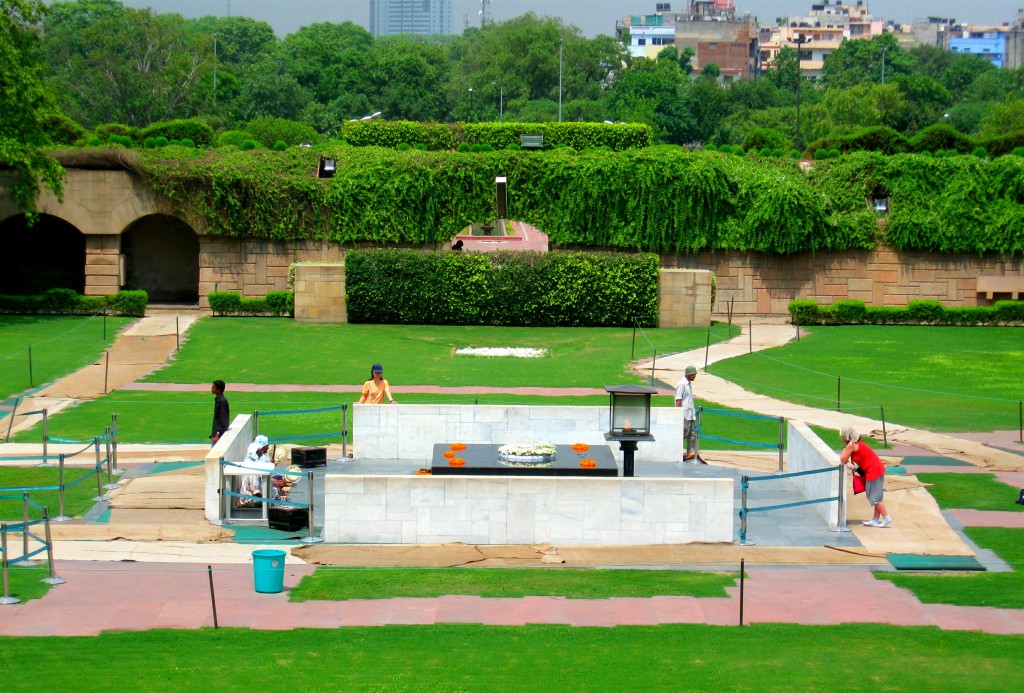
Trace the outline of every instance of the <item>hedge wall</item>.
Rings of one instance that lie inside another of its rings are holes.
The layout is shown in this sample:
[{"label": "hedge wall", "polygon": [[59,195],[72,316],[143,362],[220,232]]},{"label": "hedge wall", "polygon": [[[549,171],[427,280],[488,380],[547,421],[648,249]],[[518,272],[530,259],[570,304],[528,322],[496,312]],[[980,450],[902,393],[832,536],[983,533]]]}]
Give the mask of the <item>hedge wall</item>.
[{"label": "hedge wall", "polygon": [[353,323],[505,325],[520,326],[631,326],[635,316],[643,316],[641,324],[655,327],[657,311],[658,256],[650,254],[610,254],[507,252],[483,254],[390,249],[348,252],[345,261],[348,320]]},{"label": "hedge wall", "polygon": [[117,315],[131,317],[143,317],[148,303],[148,294],[144,291],[121,291],[111,296],[81,296],[71,289],[53,288],[40,295],[24,296],[0,295],[0,313],[9,314],[73,314],[94,315],[105,311],[110,315]]},{"label": "hedge wall", "polygon": [[910,300],[906,306],[867,306],[862,300],[838,300],[832,306],[820,306],[813,301],[803,299],[789,303],[789,311],[793,323],[799,325],[846,325],[851,324],[904,325],[936,325],[959,326],[990,325],[1024,325],[1024,301],[998,301],[992,306],[945,307],[937,300]]},{"label": "hedge wall", "polygon": [[261,316],[290,317],[294,315],[294,294],[290,291],[270,291],[262,298],[244,298],[237,292],[211,292],[208,296],[209,307],[214,316]]},{"label": "hedge wall", "polygon": [[343,125],[343,137],[348,144],[359,147],[374,146],[394,148],[401,144],[414,146],[421,144],[430,150],[450,150],[461,144],[489,144],[495,149],[508,149],[512,145],[519,146],[521,134],[543,134],[545,148],[549,149],[564,145],[578,150],[605,147],[620,150],[650,146],[653,142],[652,128],[643,124],[572,123],[463,123],[445,124],[396,121],[369,120],[348,122]]},{"label": "hedge wall", "polygon": [[[277,152],[220,151],[187,157],[183,149],[171,163],[152,151],[138,151],[139,168],[169,203],[174,213],[204,234],[277,239],[318,239],[343,243],[426,244],[446,242],[471,223],[494,219],[494,177],[509,178],[509,216],[541,228],[555,245],[665,252],[732,250],[783,253],[874,248],[880,240],[893,247],[951,253],[997,252],[1006,256],[1024,253],[1024,157],[1009,156],[990,161],[971,156],[938,158],[913,154],[891,156],[862,152],[816,163],[808,172],[790,159],[767,160],[712,152],[687,152],[671,145],[624,151],[562,149],[540,153],[501,151],[482,153],[404,151],[324,145]],[[867,200],[876,194],[889,195],[890,215],[882,233]],[[337,158],[337,173],[330,179],[316,179],[313,174],[321,154]]]}]

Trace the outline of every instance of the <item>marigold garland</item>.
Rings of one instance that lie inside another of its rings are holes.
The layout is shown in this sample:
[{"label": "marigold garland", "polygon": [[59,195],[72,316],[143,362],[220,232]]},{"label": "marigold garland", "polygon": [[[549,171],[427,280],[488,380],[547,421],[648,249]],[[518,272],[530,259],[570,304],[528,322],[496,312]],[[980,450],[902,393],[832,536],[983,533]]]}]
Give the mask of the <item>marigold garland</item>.
[{"label": "marigold garland", "polygon": [[460,467],[465,465],[466,461],[461,458],[456,457],[449,460],[449,466],[456,467]]},{"label": "marigold garland", "polygon": [[457,452],[462,451],[466,449],[466,445],[460,442],[455,442],[450,445],[450,449]]},{"label": "marigold garland", "polygon": [[443,453],[443,456],[449,460],[455,456],[454,452],[450,450],[448,450]]},{"label": "marigold garland", "polygon": [[580,466],[584,468],[593,468],[597,466],[597,462],[595,460],[587,458],[580,461]]},{"label": "marigold garland", "polygon": [[426,468],[422,468],[422,469],[417,470],[415,474],[418,475],[432,475],[432,471],[430,469]]},{"label": "marigold garland", "polygon": [[576,443],[571,446],[571,448],[574,452],[581,453],[586,453],[589,449],[589,445],[584,443]]}]

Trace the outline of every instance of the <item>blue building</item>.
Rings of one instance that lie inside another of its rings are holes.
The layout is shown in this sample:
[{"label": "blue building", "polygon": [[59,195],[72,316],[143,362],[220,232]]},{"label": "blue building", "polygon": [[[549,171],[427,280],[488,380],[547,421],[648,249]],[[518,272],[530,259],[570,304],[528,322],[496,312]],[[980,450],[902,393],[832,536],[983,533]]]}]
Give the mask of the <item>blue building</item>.
[{"label": "blue building", "polygon": [[948,46],[951,51],[959,53],[966,53],[985,58],[991,62],[997,67],[1005,67],[1007,44],[1005,31],[997,27],[966,27],[962,32],[955,32],[950,36]]}]

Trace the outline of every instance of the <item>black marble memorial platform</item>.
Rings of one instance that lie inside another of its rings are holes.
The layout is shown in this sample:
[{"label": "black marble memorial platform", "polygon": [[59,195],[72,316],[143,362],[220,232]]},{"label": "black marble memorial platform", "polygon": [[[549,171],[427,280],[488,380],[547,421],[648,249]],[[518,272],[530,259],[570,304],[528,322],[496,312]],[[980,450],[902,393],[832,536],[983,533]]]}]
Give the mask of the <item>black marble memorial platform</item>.
[{"label": "black marble memorial platform", "polygon": [[[574,452],[571,445],[558,445],[554,461],[543,466],[515,466],[503,463],[498,456],[498,449],[502,446],[495,444],[468,444],[465,449],[454,454],[465,461],[465,465],[460,467],[450,466],[448,458],[444,457],[444,453],[450,449],[446,444],[434,444],[431,466],[431,475],[486,475],[503,476],[614,477],[618,476],[618,468],[612,453],[605,445],[593,445],[584,453]],[[590,468],[581,467],[580,462],[585,459],[593,459],[597,466]]]}]

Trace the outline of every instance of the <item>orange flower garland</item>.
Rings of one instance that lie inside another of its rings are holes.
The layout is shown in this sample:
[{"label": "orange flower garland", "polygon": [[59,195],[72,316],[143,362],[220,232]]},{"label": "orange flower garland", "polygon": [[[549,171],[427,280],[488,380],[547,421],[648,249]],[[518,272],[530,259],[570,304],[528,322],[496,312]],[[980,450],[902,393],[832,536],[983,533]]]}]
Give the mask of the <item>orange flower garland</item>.
[{"label": "orange flower garland", "polygon": [[432,471],[428,468],[424,468],[417,470],[416,475],[432,475]]},{"label": "orange flower garland", "polygon": [[444,457],[450,460],[454,457],[455,457],[455,453],[450,450],[448,450],[443,453]]},{"label": "orange flower garland", "polygon": [[466,445],[459,442],[455,442],[450,445],[450,449],[457,452],[462,451],[466,449]]},{"label": "orange flower garland", "polygon": [[589,445],[582,443],[576,443],[571,446],[571,448],[574,452],[581,453],[586,453],[589,449]]},{"label": "orange flower garland", "polygon": [[460,467],[465,465],[465,460],[461,458],[456,457],[449,460],[449,466],[456,467]]},{"label": "orange flower garland", "polygon": [[587,458],[580,461],[580,466],[584,468],[593,468],[597,466],[597,462],[595,460]]}]

